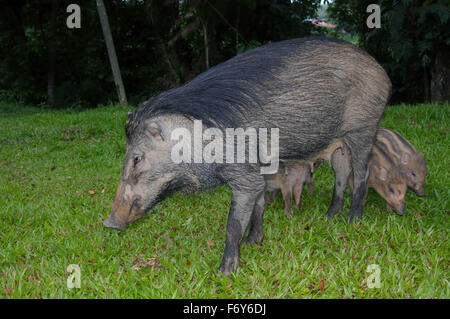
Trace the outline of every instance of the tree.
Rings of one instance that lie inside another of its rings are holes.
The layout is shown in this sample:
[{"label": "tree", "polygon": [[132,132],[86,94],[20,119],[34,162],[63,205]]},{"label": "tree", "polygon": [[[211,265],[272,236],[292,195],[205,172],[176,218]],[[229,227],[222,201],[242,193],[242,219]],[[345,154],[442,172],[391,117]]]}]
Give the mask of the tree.
[{"label": "tree", "polygon": [[49,30],[48,47],[48,67],[47,98],[47,103],[53,105],[54,103],[55,78],[56,67],[55,62],[56,64],[56,38],[55,40],[56,34],[56,20],[57,16],[58,4],[57,0],[52,0],[50,24]]},{"label": "tree", "polygon": [[123,105],[127,104],[126,96],[119,65],[118,62],[111,32],[107,15],[103,0],[96,0],[97,7],[103,31],[105,41],[107,48],[112,71],[113,71],[114,79],[120,103]]}]

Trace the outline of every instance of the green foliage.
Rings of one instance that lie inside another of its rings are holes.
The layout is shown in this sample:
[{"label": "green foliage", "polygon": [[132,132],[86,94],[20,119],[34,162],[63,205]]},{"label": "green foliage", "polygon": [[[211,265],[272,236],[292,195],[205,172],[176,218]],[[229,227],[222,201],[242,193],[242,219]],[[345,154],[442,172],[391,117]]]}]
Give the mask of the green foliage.
[{"label": "green foliage", "polygon": [[[65,82],[61,83],[56,89],[54,107],[61,108],[66,108],[70,107],[74,108],[94,107],[100,104],[102,104],[108,99],[108,95],[102,88],[100,81],[90,79],[86,79],[80,82],[82,83]],[[74,92],[78,92],[75,95]]]},{"label": "green foliage", "polygon": [[[218,275],[218,269],[225,242],[225,228],[231,193],[227,187],[189,195],[175,194],[162,202],[146,216],[121,233],[105,228],[101,222],[109,213],[122,170],[125,143],[124,124],[129,108],[113,105],[82,111],[71,110],[59,111],[0,102],[0,251],[0,298],[450,298],[449,231],[450,152],[449,129],[450,105],[404,105],[387,108],[381,125],[396,129],[424,154],[428,169],[425,197],[418,197],[409,190],[407,197],[407,214],[402,216],[386,212],[383,200],[373,190],[369,191],[361,222],[349,224],[344,220],[350,206],[350,195],[346,194],[344,212],[328,222],[324,215],[331,200],[334,177],[329,165],[322,165],[315,174],[315,188],[312,196],[304,191],[301,210],[288,219],[283,215],[283,200],[279,198],[267,208],[264,218],[265,237],[262,246],[241,247],[240,268],[229,278]],[[81,266],[81,288],[69,290],[66,285],[68,274],[66,269],[71,263]],[[369,264],[380,265],[381,288],[370,289],[367,285]],[[322,279],[325,287],[320,289]]]},{"label": "green foliage", "polygon": [[248,44],[240,43],[238,44],[237,49],[238,54],[255,48],[261,46],[261,43],[257,41],[253,40],[251,40]]},{"label": "green foliage", "polygon": [[[205,70],[205,58],[204,27],[206,25],[211,67],[239,53],[264,43],[308,35],[313,27],[304,19],[314,16],[319,0],[296,1],[284,0],[236,0],[180,1],[176,0],[154,1],[123,1],[115,0],[105,2],[120,67],[129,100],[133,101],[182,84]],[[5,2],[0,13],[0,88],[3,96],[38,105],[46,102],[48,78],[50,72],[51,46],[55,46],[55,96],[54,107],[92,107],[115,98],[116,93],[95,2],[91,0],[82,0],[75,2],[81,6],[81,29],[67,29],[66,24],[66,6],[74,1],[66,0],[22,0]],[[56,22],[52,25],[52,4],[57,2]]]},{"label": "green foliage", "polygon": [[[323,7],[320,0],[293,1],[289,0],[201,0],[127,1],[105,1],[122,75],[129,100],[137,103],[150,96],[185,83],[206,69],[206,47],[209,53],[208,65],[213,66],[242,52],[266,43],[311,35],[322,35],[343,39],[363,47],[383,65],[393,82],[393,101],[420,101],[430,97],[429,91],[439,70],[450,72],[450,67],[436,63],[438,53],[445,57],[450,50],[450,28],[449,5],[447,0],[405,1],[384,0],[379,2],[382,12],[382,29],[368,29],[366,25],[367,14],[366,9],[373,0],[336,0]],[[66,28],[66,8],[70,0],[19,0],[5,2],[0,13],[0,96],[5,100],[15,100],[38,105],[47,105],[50,74],[55,76],[53,107],[91,107],[116,99],[116,93],[95,2],[91,0],[78,0],[82,13],[82,26],[79,30]],[[338,25],[335,29],[312,26],[311,20],[317,17]],[[52,9],[57,2],[57,13],[53,24]],[[54,58],[55,72],[51,71],[51,62]]]},{"label": "green foliage", "polygon": [[425,91],[430,89],[432,78],[430,70],[433,66],[437,52],[450,44],[450,21],[449,17],[450,7],[448,1],[441,0],[423,1],[402,1],[384,0],[380,2],[381,8],[381,29],[367,29],[366,24],[366,19],[368,15],[365,8],[373,1],[337,0],[329,5],[328,12],[330,17],[347,31],[359,36],[360,45],[377,58],[383,65],[387,71],[393,83],[393,101],[423,101],[430,94]]}]

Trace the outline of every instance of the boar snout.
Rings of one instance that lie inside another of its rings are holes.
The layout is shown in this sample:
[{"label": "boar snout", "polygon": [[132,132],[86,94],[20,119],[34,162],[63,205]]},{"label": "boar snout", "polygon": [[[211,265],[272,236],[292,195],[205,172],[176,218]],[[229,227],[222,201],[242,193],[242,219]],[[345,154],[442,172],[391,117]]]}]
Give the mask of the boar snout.
[{"label": "boar snout", "polygon": [[424,188],[419,188],[417,191],[417,195],[421,197],[425,196],[425,193]]},{"label": "boar snout", "polygon": [[103,222],[104,226],[122,231],[126,228],[126,224],[120,224],[115,220],[114,215],[115,215],[113,211],[110,216],[105,220]]},{"label": "boar snout", "polygon": [[405,200],[402,200],[396,203],[392,203],[395,205],[393,205],[395,212],[399,215],[404,215],[406,211],[406,205]]},{"label": "boar snout", "polygon": [[123,231],[127,226],[127,225],[139,219],[144,216],[145,210],[141,208],[138,198],[132,202],[131,206],[120,207],[118,210],[112,210],[111,214],[108,219],[102,222],[107,227],[117,229]]},{"label": "boar snout", "polygon": [[141,203],[142,199],[139,195],[135,194],[131,191],[130,186],[122,181],[119,185],[113,204],[110,216],[102,223],[107,227],[112,228],[120,230],[124,230],[127,226],[129,224],[142,217],[145,213],[145,211],[142,207]]}]

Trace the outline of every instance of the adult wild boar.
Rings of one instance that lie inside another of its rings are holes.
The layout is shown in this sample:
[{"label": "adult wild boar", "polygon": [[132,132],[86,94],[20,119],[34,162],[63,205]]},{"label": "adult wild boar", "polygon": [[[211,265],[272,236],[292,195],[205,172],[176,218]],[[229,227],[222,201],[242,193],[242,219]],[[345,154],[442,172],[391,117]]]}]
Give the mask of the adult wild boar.
[{"label": "adult wild boar", "polygon": [[[171,150],[175,143],[170,136],[175,128],[184,128],[191,133],[194,129],[194,120],[201,120],[206,127],[215,127],[224,132],[226,128],[279,128],[279,160],[290,159],[309,160],[337,141],[344,141],[350,150],[355,184],[348,219],[362,216],[362,208],[368,177],[367,162],[378,124],[390,94],[391,86],[390,81],[384,70],[372,57],[348,42],[320,37],[309,37],[268,44],[241,54],[206,71],[181,87],[167,91],[147,101],[128,117],[126,126],[127,146],[122,177],[113,203],[111,215],[103,222],[106,226],[123,230],[128,224],[137,220],[172,191],[182,189],[197,190],[225,183],[232,189],[231,204],[227,224],[225,247],[220,269],[226,275],[238,267],[241,240],[248,225],[252,223],[247,242],[252,243],[262,241],[262,216],[264,208],[265,177],[259,172],[263,161],[240,163],[174,163],[171,157]],[[342,208],[344,191],[341,186],[342,182],[337,177],[332,202],[327,214],[331,217]]]}]

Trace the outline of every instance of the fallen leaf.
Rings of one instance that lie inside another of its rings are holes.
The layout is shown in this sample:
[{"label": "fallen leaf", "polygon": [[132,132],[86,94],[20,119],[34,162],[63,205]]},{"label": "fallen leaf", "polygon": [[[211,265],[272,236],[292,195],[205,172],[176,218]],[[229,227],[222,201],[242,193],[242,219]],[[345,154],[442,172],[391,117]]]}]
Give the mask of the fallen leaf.
[{"label": "fallen leaf", "polygon": [[103,194],[105,192],[105,188],[103,188],[101,192]]},{"label": "fallen leaf", "polygon": [[96,192],[92,189],[88,191],[90,193],[88,194],[94,195],[95,193]]},{"label": "fallen leaf", "polygon": [[207,241],[206,244],[210,246],[214,246],[214,242],[210,241]]},{"label": "fallen leaf", "polygon": [[186,266],[190,266],[191,263],[190,260],[186,260],[185,264]]},{"label": "fallen leaf", "polygon": [[320,285],[319,288],[322,292],[324,290],[325,284],[325,279],[322,277],[320,281]]}]

